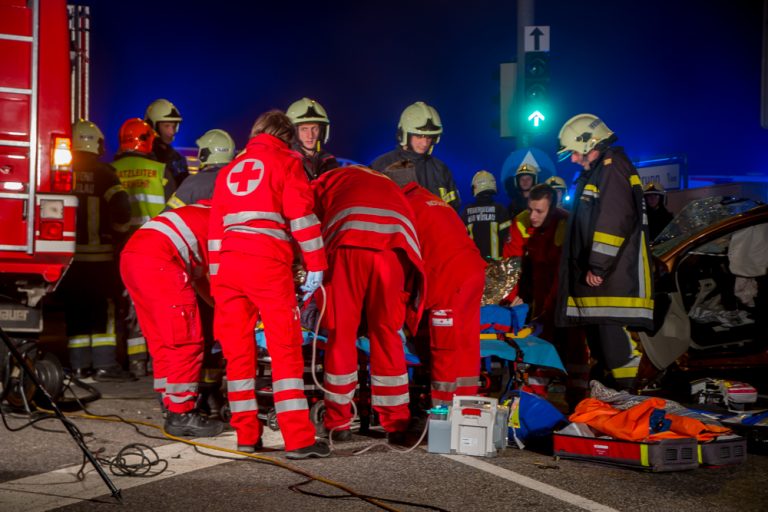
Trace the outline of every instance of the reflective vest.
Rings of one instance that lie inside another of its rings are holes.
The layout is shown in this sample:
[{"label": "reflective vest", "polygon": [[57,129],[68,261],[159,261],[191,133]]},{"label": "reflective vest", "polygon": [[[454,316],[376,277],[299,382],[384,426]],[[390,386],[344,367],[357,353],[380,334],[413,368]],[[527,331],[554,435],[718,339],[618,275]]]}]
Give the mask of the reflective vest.
[{"label": "reflective vest", "polygon": [[165,182],[164,173],[166,164],[138,156],[126,156],[115,160],[112,164],[115,168],[119,178],[129,195],[131,204],[131,226],[134,230],[164,210],[166,201],[164,188]]}]

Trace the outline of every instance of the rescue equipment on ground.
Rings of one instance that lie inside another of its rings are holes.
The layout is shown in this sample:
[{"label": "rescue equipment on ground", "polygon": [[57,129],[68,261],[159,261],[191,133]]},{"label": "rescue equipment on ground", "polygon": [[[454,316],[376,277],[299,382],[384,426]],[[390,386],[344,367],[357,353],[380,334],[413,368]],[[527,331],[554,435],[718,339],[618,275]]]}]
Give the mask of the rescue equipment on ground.
[{"label": "rescue equipment on ground", "polygon": [[566,417],[553,405],[545,399],[535,394],[519,389],[505,395],[502,403],[508,406],[510,410],[507,435],[510,443],[514,443],[521,449],[525,449],[525,442],[534,442],[548,439],[554,431],[568,424]]},{"label": "rescue equipment on ground", "polygon": [[506,424],[510,410],[505,406],[500,406],[495,398],[475,396],[454,396],[452,406],[442,406],[430,409],[428,451],[432,453],[446,453],[478,456],[495,457],[506,448]]},{"label": "rescue equipment on ground", "polygon": [[754,404],[757,400],[757,390],[752,386],[746,383],[721,379],[705,378],[691,382],[691,396],[697,404],[706,405],[714,405],[726,407],[733,410],[744,410],[748,404]]}]

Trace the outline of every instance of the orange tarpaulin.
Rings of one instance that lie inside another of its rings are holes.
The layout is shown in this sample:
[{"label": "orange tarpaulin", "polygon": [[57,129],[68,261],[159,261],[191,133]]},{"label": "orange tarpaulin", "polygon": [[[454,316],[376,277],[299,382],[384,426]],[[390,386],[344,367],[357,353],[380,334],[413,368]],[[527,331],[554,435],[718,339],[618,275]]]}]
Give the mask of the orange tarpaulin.
[{"label": "orange tarpaulin", "polygon": [[593,398],[588,398],[579,403],[569,420],[573,422],[585,423],[596,430],[617,439],[632,441],[639,441],[659,439],[696,437],[699,441],[706,441],[731,432],[728,428],[705,424],[693,418],[675,415],[665,414],[664,419],[670,420],[670,429],[662,432],[653,433],[651,429],[651,417],[656,409],[664,410],[666,403],[663,399],[655,398],[650,398],[626,410],[619,410],[604,402]]}]

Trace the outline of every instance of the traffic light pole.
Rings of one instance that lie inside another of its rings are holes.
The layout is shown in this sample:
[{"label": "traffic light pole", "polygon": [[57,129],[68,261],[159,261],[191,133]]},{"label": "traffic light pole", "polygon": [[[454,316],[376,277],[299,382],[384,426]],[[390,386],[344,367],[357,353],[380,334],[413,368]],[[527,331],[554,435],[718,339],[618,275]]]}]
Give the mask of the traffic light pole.
[{"label": "traffic light pole", "polygon": [[521,121],[524,109],[525,85],[525,27],[534,24],[534,0],[517,0],[517,54],[518,70],[515,97],[520,99],[517,102],[517,112],[516,120],[519,126],[517,132],[518,136],[516,145],[518,149],[530,146],[530,135],[523,122]]}]

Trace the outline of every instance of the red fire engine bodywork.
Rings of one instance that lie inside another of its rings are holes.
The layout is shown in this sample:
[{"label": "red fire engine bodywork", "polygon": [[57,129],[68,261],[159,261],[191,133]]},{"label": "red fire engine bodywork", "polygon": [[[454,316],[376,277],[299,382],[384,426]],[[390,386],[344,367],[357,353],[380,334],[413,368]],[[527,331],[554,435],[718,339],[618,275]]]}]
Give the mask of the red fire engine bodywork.
[{"label": "red fire engine bodywork", "polygon": [[10,330],[33,331],[42,329],[41,316],[31,325],[23,320],[25,308],[35,308],[42,296],[54,289],[71,262],[75,247],[75,219],[77,200],[72,193],[71,145],[70,42],[68,14],[65,0],[0,0],[0,325]]}]

